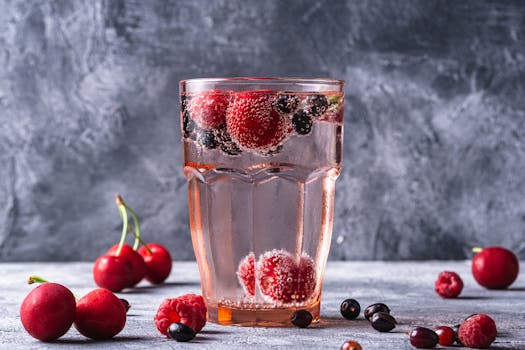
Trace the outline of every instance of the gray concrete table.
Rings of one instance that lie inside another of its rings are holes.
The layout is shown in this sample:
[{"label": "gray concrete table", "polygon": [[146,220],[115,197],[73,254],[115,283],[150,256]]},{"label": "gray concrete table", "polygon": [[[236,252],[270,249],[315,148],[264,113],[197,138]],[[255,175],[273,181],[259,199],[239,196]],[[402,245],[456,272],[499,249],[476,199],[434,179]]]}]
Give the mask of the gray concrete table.
[{"label": "gray concrete table", "polygon": [[[97,342],[84,338],[73,328],[55,343],[43,343],[35,340],[23,331],[19,316],[19,306],[24,297],[33,287],[24,283],[30,274],[38,274],[68,286],[79,296],[94,288],[91,272],[92,263],[1,263],[0,324],[0,349],[85,349],[89,348],[120,349],[315,349],[338,349],[345,340],[352,339],[359,341],[365,350],[380,349],[412,349],[406,334],[411,327],[418,325],[429,327],[441,325],[452,325],[470,314],[483,312],[492,316],[498,325],[499,335],[492,349],[525,349],[525,275],[523,271],[512,289],[501,291],[489,291],[477,286],[470,272],[470,262],[456,262],[329,262],[324,280],[322,303],[322,322],[307,329],[289,328],[257,328],[220,326],[208,323],[195,340],[189,343],[179,343],[161,336],[154,326],[153,317],[158,306],[163,299],[191,292],[200,293],[199,279],[195,262],[176,262],[170,277],[164,285],[152,287],[144,281],[134,289],[118,294],[132,303],[125,329],[111,341]],[[356,321],[345,321],[339,314],[339,306],[342,300],[349,297],[357,299],[363,308],[375,302],[387,302],[400,325],[390,333],[377,333],[361,315]],[[460,298],[445,300],[434,294],[433,285],[438,273],[443,270],[454,270],[464,278],[465,287]]]}]

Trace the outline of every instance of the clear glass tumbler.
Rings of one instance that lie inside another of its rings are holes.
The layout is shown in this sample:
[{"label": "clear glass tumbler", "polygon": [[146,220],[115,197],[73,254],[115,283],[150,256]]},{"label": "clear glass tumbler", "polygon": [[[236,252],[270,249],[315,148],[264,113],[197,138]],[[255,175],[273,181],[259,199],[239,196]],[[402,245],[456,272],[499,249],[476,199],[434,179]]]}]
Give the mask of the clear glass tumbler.
[{"label": "clear glass tumbler", "polygon": [[209,321],[225,325],[266,326],[289,326],[292,313],[299,309],[309,310],[315,323],[319,320],[322,280],[330,246],[333,222],[335,181],[340,172],[342,156],[344,81],[328,79],[270,78],[184,79],[180,83],[181,113],[181,128],[183,136],[184,172],[188,182],[189,210],[192,241],[200,273],[203,296],[207,304]]}]

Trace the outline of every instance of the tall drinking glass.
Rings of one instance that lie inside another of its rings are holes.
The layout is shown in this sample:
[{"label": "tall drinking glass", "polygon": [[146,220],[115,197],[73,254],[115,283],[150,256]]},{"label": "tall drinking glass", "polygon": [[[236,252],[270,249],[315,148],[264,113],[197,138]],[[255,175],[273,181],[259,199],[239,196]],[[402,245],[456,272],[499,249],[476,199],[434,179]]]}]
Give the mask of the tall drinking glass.
[{"label": "tall drinking glass", "polygon": [[309,310],[315,323],[319,320],[322,281],[331,241],[335,183],[341,169],[343,124],[344,81],[328,79],[274,78],[225,78],[221,79],[193,79],[180,81],[181,123],[184,158],[184,171],[188,184],[189,211],[192,242],[200,273],[202,292],[208,308],[208,320],[224,325],[267,326],[288,326],[293,312],[299,309]]}]

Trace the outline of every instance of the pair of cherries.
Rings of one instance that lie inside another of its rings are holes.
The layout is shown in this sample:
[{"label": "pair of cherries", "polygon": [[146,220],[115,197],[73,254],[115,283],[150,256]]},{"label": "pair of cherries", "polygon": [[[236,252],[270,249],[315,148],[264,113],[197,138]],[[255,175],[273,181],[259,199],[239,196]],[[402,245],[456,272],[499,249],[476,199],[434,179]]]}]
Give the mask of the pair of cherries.
[{"label": "pair of cherries", "polygon": [[[114,292],[118,292],[125,288],[133,287],[143,279],[155,284],[160,284],[169,276],[172,266],[172,258],[169,252],[163,245],[156,243],[145,243],[141,237],[140,224],[137,216],[133,210],[125,203],[120,195],[115,195],[116,202],[122,221],[122,232],[120,242],[111,247],[104,255],[99,257],[95,262],[93,269],[93,274],[95,282],[98,286],[108,289]],[[135,240],[133,247],[125,242],[128,230],[134,234]],[[134,223],[134,228],[128,225],[128,213],[131,215]]]}]

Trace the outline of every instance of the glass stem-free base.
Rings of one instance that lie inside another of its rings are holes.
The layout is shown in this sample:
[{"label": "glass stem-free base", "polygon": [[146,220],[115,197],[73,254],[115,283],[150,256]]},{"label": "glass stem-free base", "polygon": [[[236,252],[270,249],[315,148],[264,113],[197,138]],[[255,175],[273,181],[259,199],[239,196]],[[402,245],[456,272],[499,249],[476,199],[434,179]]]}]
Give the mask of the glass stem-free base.
[{"label": "glass stem-free base", "polygon": [[252,326],[273,327],[289,327],[293,326],[291,322],[292,314],[297,310],[307,310],[312,314],[313,318],[312,324],[319,322],[320,316],[320,302],[317,301],[309,305],[300,307],[274,308],[238,308],[219,304],[217,305],[208,305],[208,321],[224,325]]}]

